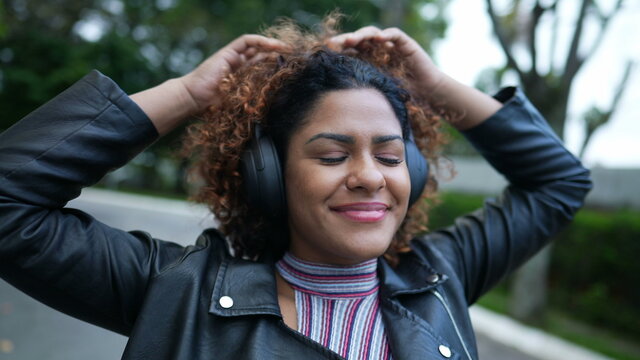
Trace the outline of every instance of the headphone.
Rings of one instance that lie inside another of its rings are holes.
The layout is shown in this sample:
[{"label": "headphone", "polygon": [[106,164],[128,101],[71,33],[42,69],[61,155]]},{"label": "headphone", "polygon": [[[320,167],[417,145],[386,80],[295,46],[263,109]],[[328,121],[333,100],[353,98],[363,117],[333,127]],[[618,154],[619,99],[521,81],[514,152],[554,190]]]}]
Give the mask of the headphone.
[{"label": "headphone", "polygon": [[[254,127],[253,137],[242,156],[240,169],[243,179],[245,195],[250,206],[256,207],[263,214],[271,219],[283,220],[287,209],[283,174],[276,148],[271,138],[265,134],[258,123]],[[423,191],[428,179],[429,167],[428,163],[413,140],[411,131],[408,139],[404,139],[405,151],[405,160],[409,172],[411,187],[409,202],[409,207],[418,200]]]}]

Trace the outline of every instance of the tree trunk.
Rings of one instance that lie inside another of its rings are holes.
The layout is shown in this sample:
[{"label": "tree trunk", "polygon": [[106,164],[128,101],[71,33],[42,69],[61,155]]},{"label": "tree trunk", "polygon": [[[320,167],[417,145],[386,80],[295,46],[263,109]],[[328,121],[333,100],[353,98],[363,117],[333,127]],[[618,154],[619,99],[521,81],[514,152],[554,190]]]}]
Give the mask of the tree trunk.
[{"label": "tree trunk", "polygon": [[513,275],[511,285],[511,294],[508,305],[510,314],[517,319],[527,323],[540,325],[544,322],[545,316],[545,309],[547,302],[547,287],[548,272],[551,256],[552,244],[549,244],[542,250],[533,257]]}]

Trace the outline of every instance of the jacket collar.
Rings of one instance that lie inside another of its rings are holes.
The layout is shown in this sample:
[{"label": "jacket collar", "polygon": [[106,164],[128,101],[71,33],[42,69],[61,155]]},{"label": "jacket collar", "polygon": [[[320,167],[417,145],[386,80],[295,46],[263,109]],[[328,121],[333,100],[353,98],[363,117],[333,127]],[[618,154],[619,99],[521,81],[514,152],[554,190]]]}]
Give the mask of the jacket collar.
[{"label": "jacket collar", "polygon": [[381,286],[382,295],[389,298],[405,294],[415,294],[425,292],[433,288],[446,281],[448,277],[432,268],[428,263],[411,252],[406,254],[401,255],[401,260],[402,266],[392,267],[382,256],[378,260],[378,270],[382,287]]},{"label": "jacket collar", "polygon": [[[274,260],[253,261],[234,258],[227,254],[218,269],[210,301],[209,312],[221,316],[236,316],[264,314],[281,317],[277,296]],[[382,257],[378,259],[378,270],[381,286],[381,295],[387,298],[405,294],[415,294],[425,292],[447,280],[447,276],[436,271],[424,261],[413,254],[414,253],[404,254],[401,260],[402,266],[393,268]]]},{"label": "jacket collar", "polygon": [[210,303],[209,312],[221,316],[237,316],[261,314],[273,315],[281,317],[277,296],[277,290],[275,276],[275,268],[272,262],[256,262],[248,260],[233,258],[228,254],[219,268],[215,281]]}]

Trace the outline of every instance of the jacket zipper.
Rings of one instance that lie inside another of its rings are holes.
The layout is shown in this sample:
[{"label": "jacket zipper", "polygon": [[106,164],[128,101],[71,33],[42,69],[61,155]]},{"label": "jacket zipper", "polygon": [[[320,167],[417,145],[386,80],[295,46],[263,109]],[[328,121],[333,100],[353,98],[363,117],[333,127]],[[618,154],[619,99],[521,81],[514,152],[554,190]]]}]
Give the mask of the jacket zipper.
[{"label": "jacket zipper", "polygon": [[472,360],[472,358],[463,339],[458,327],[455,321],[449,306],[442,295],[436,290],[432,288],[431,292],[441,303],[445,309],[452,323],[459,340],[462,345],[468,359]]}]

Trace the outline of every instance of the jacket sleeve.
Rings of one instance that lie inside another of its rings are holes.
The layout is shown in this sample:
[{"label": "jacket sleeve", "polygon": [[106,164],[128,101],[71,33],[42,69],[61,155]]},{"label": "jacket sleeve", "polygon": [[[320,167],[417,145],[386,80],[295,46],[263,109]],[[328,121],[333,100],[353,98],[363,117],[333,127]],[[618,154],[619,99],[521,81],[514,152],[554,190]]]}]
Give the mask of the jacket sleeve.
[{"label": "jacket sleeve", "polygon": [[433,246],[452,266],[463,284],[468,304],[473,303],[507,274],[514,270],[547,244],[548,240],[573,218],[591,187],[589,172],[563,145],[539,113],[520,91],[513,88],[506,88],[495,97],[505,104],[494,116],[478,126],[462,133],[496,170],[505,176],[510,183],[498,198],[485,200],[484,207],[471,214],[458,218],[453,226],[433,233],[423,245]]},{"label": "jacket sleeve", "polygon": [[125,232],[108,226],[77,210],[63,208],[68,201],[78,196],[82,188],[94,184],[108,171],[121,166],[157,138],[157,132],[142,110],[110,79],[94,71],[0,135],[0,276],[29,295],[67,314],[126,335],[130,330],[142,301],[148,280],[164,266],[182,253],[182,247],[153,239],[143,232]]}]

